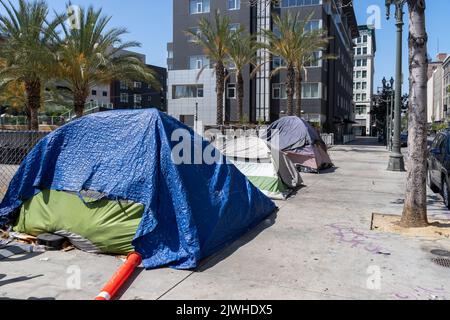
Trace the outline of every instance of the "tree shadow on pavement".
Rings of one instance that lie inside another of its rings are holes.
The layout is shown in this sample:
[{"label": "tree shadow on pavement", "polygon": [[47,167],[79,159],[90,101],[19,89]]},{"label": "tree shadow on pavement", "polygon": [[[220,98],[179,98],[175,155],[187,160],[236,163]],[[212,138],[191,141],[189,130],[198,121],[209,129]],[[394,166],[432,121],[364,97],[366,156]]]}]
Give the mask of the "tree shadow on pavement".
[{"label": "tree shadow on pavement", "polygon": [[9,257],[3,258],[0,255],[0,262],[14,262],[23,261],[34,258],[42,254],[41,252],[35,252],[31,253],[23,252]]},{"label": "tree shadow on pavement", "polygon": [[253,240],[261,233],[275,224],[278,214],[278,208],[273,214],[264,220],[262,222],[235,241],[228,245],[223,249],[215,254],[203,260],[195,271],[196,272],[203,272],[213,267],[218,264],[232,255],[241,248]]},{"label": "tree shadow on pavement", "polygon": [[[6,280],[4,280],[0,281],[0,287],[7,285],[9,285],[15,283],[22,282],[34,279],[40,277],[44,276],[41,274],[42,275],[30,276],[23,276]],[[6,277],[6,275],[2,274],[0,274],[0,279],[2,279]]]}]

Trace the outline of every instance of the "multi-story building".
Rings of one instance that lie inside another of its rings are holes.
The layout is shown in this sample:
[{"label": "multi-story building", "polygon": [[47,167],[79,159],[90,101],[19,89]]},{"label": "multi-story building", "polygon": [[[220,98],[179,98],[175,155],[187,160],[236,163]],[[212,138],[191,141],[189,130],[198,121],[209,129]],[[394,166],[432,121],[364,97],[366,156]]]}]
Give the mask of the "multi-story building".
[{"label": "multi-story building", "polygon": [[445,100],[446,94],[445,86],[444,69],[444,61],[448,63],[449,59],[446,54],[441,53],[437,55],[436,61],[432,61],[429,65],[433,66],[429,68],[429,77],[427,85],[428,99],[427,103],[428,115],[428,123],[439,122],[444,121],[445,117]]},{"label": "multi-story building", "polygon": [[[353,40],[359,35],[354,10],[351,4],[352,0],[328,0],[282,1],[277,5],[268,6],[266,0],[253,1],[254,6],[249,6],[247,0],[175,0],[173,4],[174,26],[173,43],[168,44],[168,63],[170,67],[168,79],[168,113],[181,120],[187,119],[191,121],[196,116],[206,125],[216,125],[216,103],[215,76],[210,61],[204,54],[202,49],[192,42],[191,38],[186,35],[186,30],[196,30],[200,18],[212,19],[216,10],[230,17],[233,29],[241,25],[252,34],[259,34],[261,30],[273,28],[272,18],[273,14],[298,13],[303,20],[312,13],[312,19],[308,28],[325,28],[333,39],[325,51],[316,53],[317,56],[326,55],[335,55],[337,59],[318,61],[308,66],[303,85],[302,102],[304,112],[303,117],[322,126],[328,131],[343,134],[348,124],[352,123],[353,109],[352,93]],[[272,122],[286,114],[286,105],[285,72],[270,78],[270,72],[283,62],[277,57],[271,57],[263,49],[256,54],[266,63],[254,78],[250,79],[251,67],[244,70],[244,113],[250,122]],[[233,77],[229,77],[225,94],[225,122],[237,122],[236,86]],[[199,77],[199,69],[206,68]]]},{"label": "multi-story building", "polygon": [[371,135],[372,122],[371,115],[371,111],[373,106],[374,80],[375,67],[374,67],[376,48],[375,28],[372,26],[359,26],[360,37],[353,39],[356,45],[355,49],[353,84],[353,98],[355,102],[355,119],[357,123],[355,126],[355,134],[360,135]]},{"label": "multi-story building", "polygon": [[130,83],[118,80],[112,82],[110,86],[111,98],[111,102],[115,110],[116,109],[129,109],[150,107],[155,107],[166,112],[167,108],[166,101],[166,92],[167,72],[165,68],[163,68],[151,65],[146,65],[153,70],[161,87],[157,89],[146,83],[137,80]]},{"label": "multi-story building", "polygon": [[444,61],[442,66],[443,70],[443,105],[446,118],[449,114],[450,100],[450,56],[447,56],[447,57]]},{"label": "multi-story building", "polygon": [[[93,108],[98,107],[112,109],[131,109],[138,108],[155,107],[163,111],[167,110],[166,92],[167,84],[167,69],[152,65],[147,65],[147,67],[153,70],[162,88],[155,88],[148,84],[138,80],[130,82],[121,81],[120,79],[104,84],[98,84],[92,87],[88,99],[88,101]],[[146,61],[146,55],[130,51],[122,50],[117,54],[134,53],[144,64]]]}]

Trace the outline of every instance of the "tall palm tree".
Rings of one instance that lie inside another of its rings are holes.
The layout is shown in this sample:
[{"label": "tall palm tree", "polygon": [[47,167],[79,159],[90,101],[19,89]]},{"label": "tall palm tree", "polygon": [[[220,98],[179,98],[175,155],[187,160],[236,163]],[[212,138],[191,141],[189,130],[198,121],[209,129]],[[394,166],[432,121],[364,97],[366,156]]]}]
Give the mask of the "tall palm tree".
[{"label": "tall palm tree", "polygon": [[[230,44],[234,37],[234,31],[231,30],[230,18],[227,16],[222,17],[219,11],[216,10],[213,23],[205,18],[200,18],[198,30],[189,30],[185,32],[193,39],[193,42],[202,47],[204,53],[214,65],[216,80],[217,108],[217,124],[224,124],[223,104],[225,87],[226,68],[225,67],[228,56]],[[199,73],[199,76],[204,69],[210,66],[203,66]]]},{"label": "tall palm tree", "polygon": [[233,41],[229,45],[229,58],[233,66],[230,70],[230,72],[235,74],[236,87],[237,93],[238,117],[239,121],[244,121],[245,117],[243,110],[244,90],[243,72],[245,67],[250,66],[258,67],[256,55],[259,45],[250,34],[245,34],[244,28],[242,27],[235,33]]},{"label": "tall palm tree", "polygon": [[126,81],[140,80],[149,83],[156,88],[160,86],[153,71],[146,66],[136,55],[125,50],[134,47],[140,47],[139,42],[122,42],[121,37],[128,32],[123,28],[106,29],[111,17],[102,16],[102,9],[95,10],[91,5],[88,9],[80,8],[79,25],[75,29],[62,24],[63,38],[59,39],[60,47],[58,52],[59,68],[59,75],[73,95],[74,110],[77,117],[83,116],[85,104],[91,88],[96,85],[109,82],[114,79],[120,79]]},{"label": "tall palm tree", "polygon": [[[405,201],[401,223],[405,227],[424,227],[428,225],[427,210],[427,195],[426,178],[427,170],[426,165],[427,143],[427,70],[428,66],[427,51],[427,43],[426,20],[425,15],[426,5],[424,0],[408,0],[409,16],[409,57],[410,79],[409,127],[409,158]],[[443,187],[448,189],[448,179],[443,179]],[[449,203],[449,195],[444,192],[446,198],[446,202]]]},{"label": "tall palm tree", "polygon": [[282,16],[274,14],[273,18],[274,28],[271,30],[267,29],[262,31],[262,35],[266,38],[268,44],[262,43],[262,47],[267,49],[274,56],[282,58],[285,64],[285,65],[278,67],[272,71],[272,75],[285,69],[287,73],[286,80],[287,112],[290,116],[294,115],[293,103],[295,90],[295,67],[298,62],[299,52],[299,35],[302,22],[299,18],[299,14],[293,15],[290,12]]},{"label": "tall palm tree", "polygon": [[297,51],[297,58],[294,63],[296,92],[296,107],[295,114],[300,118],[302,114],[302,92],[303,72],[307,72],[306,66],[312,63],[316,63],[320,60],[329,59],[333,59],[333,56],[323,54],[317,57],[316,53],[325,50],[331,38],[327,36],[327,31],[323,29],[308,30],[308,25],[312,18],[312,14],[307,17],[307,19],[299,23],[298,28],[298,32],[296,33]]},{"label": "tall palm tree", "polygon": [[28,116],[28,125],[30,130],[39,130],[38,115],[42,100],[41,96],[43,86],[46,80],[51,78],[55,71],[56,61],[52,39],[55,33],[56,28],[60,22],[60,18],[56,18],[49,22],[47,18],[49,12],[47,4],[43,1],[39,0],[30,2],[23,0],[19,0],[17,6],[8,1],[0,0],[1,5],[5,11],[5,14],[0,16],[0,33],[7,39],[0,47],[0,58],[5,61],[6,66],[0,70],[0,81],[2,85],[6,85],[11,82],[15,82],[24,85],[26,93],[26,108]]}]

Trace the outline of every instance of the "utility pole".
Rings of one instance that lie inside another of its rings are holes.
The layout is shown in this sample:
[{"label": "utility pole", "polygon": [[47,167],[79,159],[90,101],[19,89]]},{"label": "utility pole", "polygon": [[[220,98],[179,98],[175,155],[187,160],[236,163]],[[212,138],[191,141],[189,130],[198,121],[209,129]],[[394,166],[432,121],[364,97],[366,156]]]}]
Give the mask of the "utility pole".
[{"label": "utility pole", "polygon": [[403,18],[403,8],[406,0],[386,0],[387,14],[388,20],[390,16],[390,6],[395,5],[395,12],[397,32],[397,42],[396,65],[395,102],[394,111],[394,129],[393,146],[389,161],[388,171],[398,171],[402,172],[405,171],[404,158],[401,152],[400,132],[401,128],[401,111],[402,89],[402,53],[403,25],[404,25]]}]

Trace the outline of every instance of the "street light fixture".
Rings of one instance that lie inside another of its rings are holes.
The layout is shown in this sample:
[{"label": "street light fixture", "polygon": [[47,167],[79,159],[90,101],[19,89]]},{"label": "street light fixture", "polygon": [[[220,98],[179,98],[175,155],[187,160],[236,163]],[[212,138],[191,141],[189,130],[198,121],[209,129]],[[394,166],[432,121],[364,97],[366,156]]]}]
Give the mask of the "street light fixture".
[{"label": "street light fixture", "polygon": [[388,171],[405,171],[404,158],[401,152],[400,132],[401,130],[401,111],[402,89],[402,50],[403,28],[404,23],[403,18],[404,13],[403,10],[406,0],[386,0],[387,18],[388,20],[390,17],[390,9],[391,5],[395,5],[395,14],[397,30],[397,43],[396,66],[395,93],[394,120],[394,131],[393,146],[389,161]]}]

